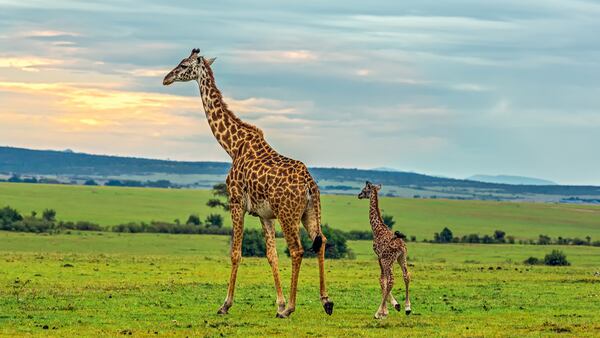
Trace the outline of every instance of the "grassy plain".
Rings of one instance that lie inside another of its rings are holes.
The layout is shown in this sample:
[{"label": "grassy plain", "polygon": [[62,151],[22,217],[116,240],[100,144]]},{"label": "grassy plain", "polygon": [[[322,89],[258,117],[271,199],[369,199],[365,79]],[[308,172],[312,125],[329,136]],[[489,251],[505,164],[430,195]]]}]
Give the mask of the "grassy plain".
[{"label": "grassy plain", "polygon": [[[409,243],[409,252],[413,282],[411,286],[413,313],[410,317],[392,311],[387,319],[380,321],[371,318],[379,303],[378,267],[368,241],[350,242],[357,255],[357,260],[327,260],[330,295],[336,303],[335,314],[330,317],[323,313],[318,300],[318,273],[315,259],[305,259],[301,274],[297,312],[288,320],[275,319],[274,290],[269,266],[264,258],[244,258],[239,271],[235,305],[225,317],[214,314],[225,294],[230,265],[227,256],[228,238],[224,236],[92,233],[49,235],[0,232],[0,336],[35,335],[86,336],[132,334],[136,336],[159,335],[194,336],[263,336],[268,335],[305,336],[535,336],[564,333],[570,336],[600,336],[600,277],[593,276],[600,268],[600,249],[592,247],[560,247],[574,264],[569,267],[523,266],[519,262],[531,255],[540,256],[555,247],[508,245],[440,245]],[[290,271],[290,261],[282,255],[280,264],[286,295]],[[398,268],[394,293],[402,300],[403,288]]]},{"label": "grassy plain", "polygon": [[[466,201],[431,199],[381,198],[381,207],[385,213],[393,215],[397,222],[395,228],[421,239],[430,239],[446,225],[458,236],[471,233],[490,234],[497,228],[519,238],[536,238],[540,233],[552,236],[600,238],[600,206],[539,203],[495,202],[483,201]],[[210,213],[222,213],[225,217],[226,226],[230,224],[229,216],[221,211],[206,207],[206,201],[212,196],[209,190],[187,190],[135,188],[0,183],[0,206],[9,205],[26,214],[33,210],[39,213],[45,208],[54,208],[61,220],[84,220],[96,222],[102,225],[112,225],[134,221],[149,221],[153,220],[172,221],[177,218],[184,222],[190,214],[196,213],[203,217]],[[354,195],[322,195],[323,220],[336,228],[347,230],[369,230],[368,215],[368,202],[359,200]],[[257,218],[247,216],[246,223],[248,227],[259,227]]]}]

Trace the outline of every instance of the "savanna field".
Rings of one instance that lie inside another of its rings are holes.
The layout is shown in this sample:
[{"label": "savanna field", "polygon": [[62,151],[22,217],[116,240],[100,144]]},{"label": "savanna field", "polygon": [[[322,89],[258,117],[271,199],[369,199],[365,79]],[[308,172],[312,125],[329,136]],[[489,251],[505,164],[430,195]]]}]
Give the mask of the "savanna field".
[{"label": "savanna field", "polygon": [[[235,336],[544,336],[555,334],[570,336],[600,336],[600,275],[600,248],[591,246],[447,244],[421,243],[446,226],[459,236],[470,233],[489,234],[498,228],[519,239],[534,239],[541,235],[600,239],[600,209],[596,206],[382,198],[381,208],[397,220],[394,228],[417,237],[418,242],[408,243],[410,269],[412,274],[411,295],[413,313],[408,317],[391,309],[387,319],[378,321],[372,318],[380,301],[379,268],[369,241],[349,241],[357,259],[327,260],[329,294],[336,304],[333,316],[329,317],[323,311],[318,298],[318,275],[316,259],[304,258],[300,277],[297,310],[288,320],[275,319],[275,295],[270,267],[265,258],[244,258],[238,274],[235,303],[226,317],[215,314],[225,295],[230,268],[228,236],[148,234],[123,234],[108,232],[79,232],[48,234],[0,232],[0,335],[9,337],[26,335],[85,336],[112,335]],[[24,213],[54,207],[60,220],[88,220],[107,226],[133,221],[186,219],[190,213],[205,215],[217,211],[204,205],[211,196],[209,191],[10,184],[2,183],[0,187],[0,206],[9,205]],[[343,230],[368,230],[368,203],[351,196],[322,196],[324,222]],[[572,266],[556,267],[523,265],[523,260],[531,256],[542,257],[553,249],[563,250]],[[286,298],[289,290],[290,262],[283,252],[286,243],[278,239],[281,274]],[[401,304],[404,298],[400,269],[396,267],[394,294]],[[248,217],[247,227],[258,227],[258,221]]]}]

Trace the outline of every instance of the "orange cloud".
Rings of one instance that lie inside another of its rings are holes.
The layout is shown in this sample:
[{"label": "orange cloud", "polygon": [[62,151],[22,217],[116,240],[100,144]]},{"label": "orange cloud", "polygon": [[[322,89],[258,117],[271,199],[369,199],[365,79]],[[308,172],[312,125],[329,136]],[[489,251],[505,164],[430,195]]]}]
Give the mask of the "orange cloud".
[{"label": "orange cloud", "polygon": [[0,68],[14,68],[19,69],[25,71],[35,72],[39,71],[38,67],[44,66],[57,65],[62,64],[63,61],[55,59],[35,57],[33,56],[23,56],[19,57],[0,57]]}]

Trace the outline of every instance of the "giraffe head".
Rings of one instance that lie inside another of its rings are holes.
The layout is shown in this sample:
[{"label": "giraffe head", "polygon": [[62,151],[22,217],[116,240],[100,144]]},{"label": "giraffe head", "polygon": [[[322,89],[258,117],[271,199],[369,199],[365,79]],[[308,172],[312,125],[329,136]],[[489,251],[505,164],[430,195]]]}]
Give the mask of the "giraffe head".
[{"label": "giraffe head", "polygon": [[203,56],[199,54],[200,50],[196,48],[192,50],[190,57],[185,58],[171,71],[166,75],[163,81],[163,85],[169,85],[175,82],[186,82],[192,80],[197,80],[206,74],[205,68],[213,63],[216,58],[207,59]]},{"label": "giraffe head", "polygon": [[365,186],[362,190],[358,195],[358,199],[363,199],[370,198],[373,191],[377,192],[382,188],[381,184],[375,185],[368,181],[367,180]]}]

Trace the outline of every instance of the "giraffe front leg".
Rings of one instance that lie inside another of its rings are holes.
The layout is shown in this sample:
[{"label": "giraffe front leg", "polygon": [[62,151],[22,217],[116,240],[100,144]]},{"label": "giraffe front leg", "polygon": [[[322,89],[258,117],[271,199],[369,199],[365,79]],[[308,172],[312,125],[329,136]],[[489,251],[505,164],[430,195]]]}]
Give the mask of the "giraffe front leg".
[{"label": "giraffe front leg", "polygon": [[261,221],[265,238],[266,246],[266,253],[268,261],[272,269],[273,276],[277,295],[278,314],[283,312],[285,309],[285,299],[283,295],[280,278],[278,266],[278,256],[275,241],[275,237],[274,220],[270,219],[262,219],[261,217]]},{"label": "giraffe front leg", "polygon": [[242,255],[241,251],[242,247],[244,220],[244,209],[239,205],[231,205],[231,213],[233,226],[231,252],[231,261],[232,265],[230,278],[228,286],[228,290],[226,298],[223,304],[217,312],[219,314],[227,314],[229,309],[233,303],[237,272]]},{"label": "giraffe front leg", "polygon": [[406,315],[411,315],[409,314],[413,311],[411,309],[411,305],[409,297],[410,274],[407,267],[407,253],[405,250],[400,257],[399,256],[398,261],[401,267],[403,273],[403,277],[405,285],[405,311]]}]

